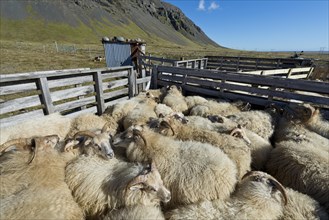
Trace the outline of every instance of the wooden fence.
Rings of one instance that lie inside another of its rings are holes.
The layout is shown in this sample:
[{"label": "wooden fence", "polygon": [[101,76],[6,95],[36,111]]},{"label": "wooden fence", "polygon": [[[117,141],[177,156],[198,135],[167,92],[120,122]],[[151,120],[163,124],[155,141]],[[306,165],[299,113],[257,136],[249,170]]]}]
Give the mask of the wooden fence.
[{"label": "wooden fence", "polygon": [[266,70],[247,71],[243,71],[243,73],[258,75],[271,76],[282,77],[286,78],[299,79],[308,79],[312,73],[314,69],[314,67],[304,67],[300,68],[296,68],[284,69]]},{"label": "wooden fence", "polygon": [[241,70],[245,71],[264,70],[283,69],[287,69],[299,67],[308,67],[312,66],[312,59],[304,59],[282,58],[262,58],[242,57],[220,56],[206,56],[208,59],[207,69],[213,69],[231,71],[237,71]]},{"label": "wooden fence", "polygon": [[325,108],[329,108],[329,83],[298,79],[300,80],[293,79],[258,75],[246,74],[235,72],[224,73],[220,71],[191,69],[163,66],[154,66],[152,73],[152,82],[153,88],[174,84],[182,87],[184,91],[191,92],[195,94],[229,99],[234,100],[240,100],[263,106],[273,103],[298,102],[304,102],[313,104],[313,105]]},{"label": "wooden fence", "polygon": [[130,65],[125,67],[93,69],[36,72],[32,73],[12,74],[0,75],[0,127],[4,127],[26,119],[46,115],[55,112],[59,112],[73,116],[86,112],[102,114],[107,106],[111,105],[134,96],[138,93],[137,85],[149,81],[151,77],[136,79],[136,73]]},{"label": "wooden fence", "polygon": [[172,66],[189,68],[198,69],[205,69],[207,66],[207,58],[203,58],[186,60],[181,60],[169,59],[162,57],[154,57],[150,55],[148,56],[139,56],[139,63],[142,67],[147,68],[147,67],[151,68],[155,65],[159,65]]}]

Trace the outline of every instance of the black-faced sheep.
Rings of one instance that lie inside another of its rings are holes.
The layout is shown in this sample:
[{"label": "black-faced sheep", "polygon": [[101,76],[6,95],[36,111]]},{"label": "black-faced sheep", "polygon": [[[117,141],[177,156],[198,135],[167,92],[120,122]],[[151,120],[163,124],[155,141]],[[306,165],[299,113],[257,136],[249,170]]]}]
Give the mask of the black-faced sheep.
[{"label": "black-faced sheep", "polygon": [[243,179],[239,182],[235,191],[230,198],[224,201],[220,200],[206,201],[199,202],[199,203],[181,207],[171,211],[165,214],[166,218],[171,220],[178,219],[221,219],[225,220],[238,219],[277,219],[282,216],[284,207],[287,202],[287,197],[283,186],[271,176],[265,173],[257,171],[253,171],[246,174]]},{"label": "black-faced sheep", "polygon": [[250,171],[251,157],[250,149],[244,140],[234,137],[228,134],[221,134],[217,132],[212,131],[203,129],[199,129],[195,127],[190,125],[189,122],[183,123],[182,121],[183,119],[176,115],[174,115],[165,118],[160,124],[159,129],[161,134],[169,136],[174,136],[176,139],[184,141],[196,141],[204,143],[208,143],[221,149],[225,153],[226,153],[231,160],[236,164],[238,172],[238,177],[240,178],[248,171]]},{"label": "black-faced sheep", "polygon": [[69,189],[64,181],[65,175],[64,173],[66,162],[55,148],[60,137],[53,135],[39,138],[22,139],[5,143],[1,148],[1,179],[1,185],[0,189],[1,193],[0,211],[2,219],[83,219],[84,217],[82,210],[74,200]]},{"label": "black-faced sheep", "polygon": [[165,185],[171,192],[172,198],[168,207],[173,207],[180,204],[188,204],[199,201],[201,199],[224,199],[228,197],[234,188],[237,178],[237,170],[235,165],[222,150],[213,146],[208,144],[190,141],[181,142],[152,131],[145,126],[132,126],[123,133],[116,135],[113,142],[114,146],[126,148],[126,153],[129,160],[142,162],[151,160],[156,162],[157,166],[162,177]]}]

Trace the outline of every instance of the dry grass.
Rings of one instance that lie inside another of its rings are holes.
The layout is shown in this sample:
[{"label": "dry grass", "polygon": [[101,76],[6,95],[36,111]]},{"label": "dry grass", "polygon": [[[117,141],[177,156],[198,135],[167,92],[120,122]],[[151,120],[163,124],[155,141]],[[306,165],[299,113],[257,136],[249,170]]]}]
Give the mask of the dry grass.
[{"label": "dry grass", "polygon": [[[97,44],[68,44],[62,45],[58,42],[59,48],[67,51],[65,52],[57,52],[54,42],[46,43],[26,42],[8,41],[0,40],[0,51],[1,55],[0,66],[0,74],[4,74],[24,72],[28,72],[48,70],[79,68],[98,68],[106,66],[105,62],[93,62],[93,57],[105,54],[101,42]],[[151,53],[154,56],[161,56],[178,59],[182,57],[186,59],[193,58],[199,58],[208,55],[241,56],[264,57],[289,57],[293,53],[264,52],[258,52],[242,51],[227,49],[211,47],[192,46],[186,47],[174,45],[162,44],[153,42],[147,46],[147,53]],[[316,64],[317,66],[313,75],[315,78],[324,80],[329,77],[329,58],[328,54],[305,53],[303,57],[317,59]],[[72,47],[76,48],[76,52],[70,52]]]}]

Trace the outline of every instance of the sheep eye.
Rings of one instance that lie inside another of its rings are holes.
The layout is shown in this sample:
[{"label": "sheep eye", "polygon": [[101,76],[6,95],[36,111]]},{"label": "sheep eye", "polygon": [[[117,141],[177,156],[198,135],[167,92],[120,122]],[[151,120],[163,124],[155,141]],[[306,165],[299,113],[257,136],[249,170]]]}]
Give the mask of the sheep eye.
[{"label": "sheep eye", "polygon": [[257,176],[255,178],[254,176],[254,181],[259,182],[261,182],[261,178]]}]

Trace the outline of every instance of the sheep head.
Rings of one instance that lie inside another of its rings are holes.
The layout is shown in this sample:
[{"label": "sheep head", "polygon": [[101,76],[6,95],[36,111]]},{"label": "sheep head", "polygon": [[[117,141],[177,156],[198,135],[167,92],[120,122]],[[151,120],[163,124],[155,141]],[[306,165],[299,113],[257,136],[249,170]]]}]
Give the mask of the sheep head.
[{"label": "sheep head", "polygon": [[1,155],[9,151],[15,150],[22,151],[31,151],[32,154],[30,159],[28,160],[28,164],[29,164],[34,160],[36,155],[38,151],[45,151],[49,148],[54,149],[57,144],[60,138],[56,135],[48,135],[50,136],[41,137],[29,138],[25,138],[15,139],[7,142],[3,144],[0,148],[0,155]]},{"label": "sheep head", "polygon": [[133,142],[139,142],[141,139],[146,147],[147,143],[147,142],[142,132],[143,131],[145,127],[140,125],[134,125],[130,127],[125,131],[121,133],[116,135],[113,140],[113,145],[117,147],[122,147],[127,148],[130,143]]},{"label": "sheep head", "polygon": [[241,125],[238,125],[237,127],[230,132],[230,135],[235,137],[239,137],[243,139],[248,145],[252,143],[251,142],[249,138],[247,136],[244,130]]},{"label": "sheep head", "polygon": [[207,116],[208,119],[209,120],[213,123],[224,123],[224,121],[223,117],[222,117],[218,115],[211,115]]},{"label": "sheep head", "polygon": [[253,197],[259,197],[272,199],[277,200],[277,196],[279,192],[280,193],[285,205],[287,204],[287,196],[284,188],[275,178],[268,174],[260,171],[250,171],[243,176],[241,181],[238,186],[237,193],[238,194],[247,194]]},{"label": "sheep head", "polygon": [[107,126],[109,125],[105,124],[101,131],[100,135],[90,131],[83,131],[77,132],[74,136],[75,141],[78,137],[83,137],[82,142],[83,148],[86,148],[85,149],[89,147],[93,149],[95,153],[104,158],[105,159],[112,159],[114,156],[114,152],[112,148],[112,138],[111,134],[107,131]]},{"label": "sheep head", "polygon": [[163,185],[163,181],[159,172],[156,167],[155,163],[153,161],[150,166],[149,166],[145,169],[137,176],[130,181],[127,187],[130,191],[140,190],[145,192],[148,193],[153,194],[163,202],[165,203],[169,202],[171,198],[171,194],[169,190]]},{"label": "sheep head", "polygon": [[319,114],[319,110],[308,104],[291,104],[287,106],[285,110],[285,117],[297,123],[306,123],[308,122],[317,115]]}]

